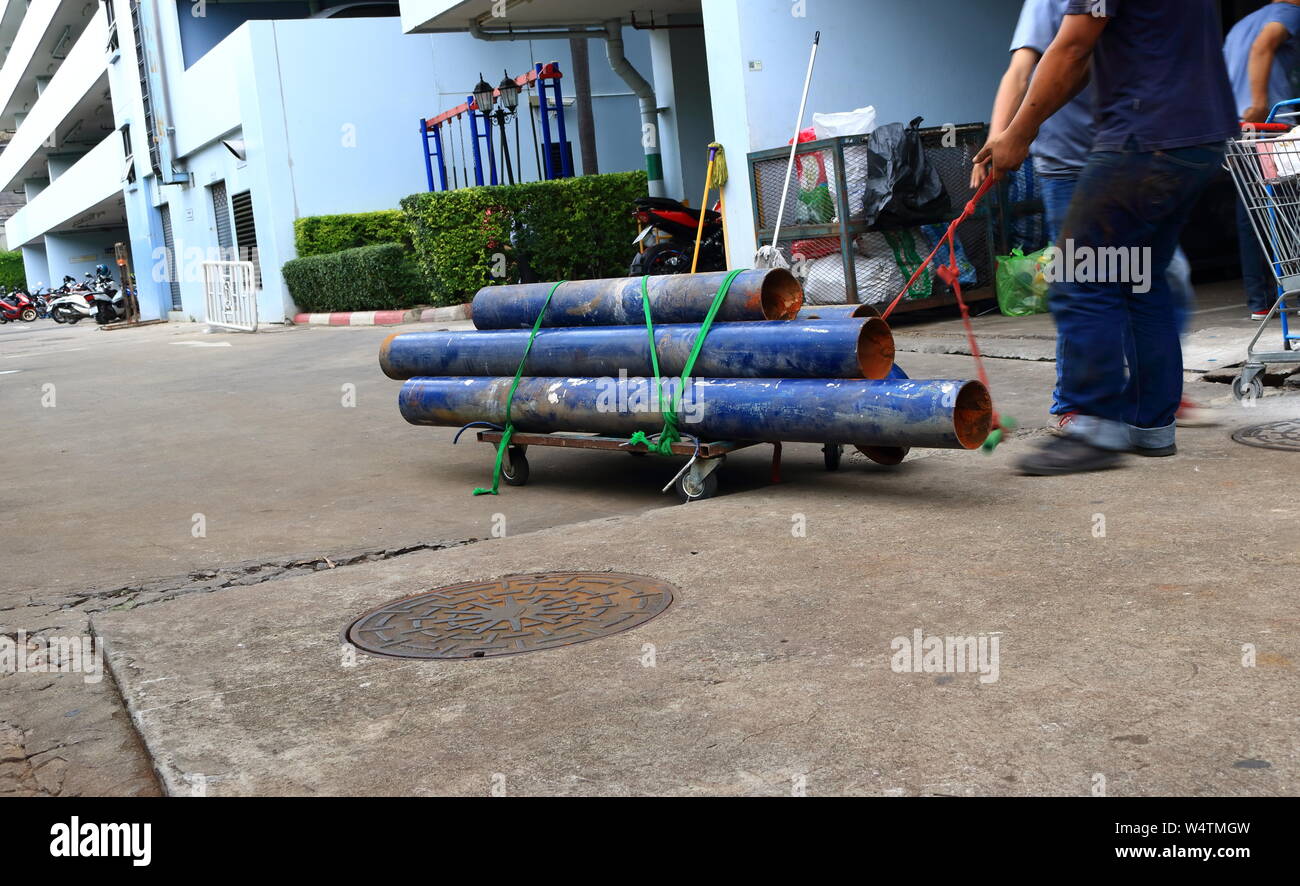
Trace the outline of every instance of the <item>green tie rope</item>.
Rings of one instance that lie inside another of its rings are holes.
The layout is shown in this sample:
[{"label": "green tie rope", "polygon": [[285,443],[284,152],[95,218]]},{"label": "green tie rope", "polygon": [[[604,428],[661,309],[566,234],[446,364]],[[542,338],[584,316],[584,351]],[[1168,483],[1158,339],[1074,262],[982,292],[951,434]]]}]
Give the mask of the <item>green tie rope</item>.
[{"label": "green tie rope", "polygon": [[547,309],[555,292],[565,281],[559,281],[552,286],[536,319],[523,355],[520,361],[509,392],[506,407],[506,417],[505,428],[498,446],[493,472],[493,479],[491,488],[476,487],[471,493],[475,496],[487,494],[498,495],[498,491],[504,455],[507,451],[514,429],[511,417],[511,410],[515,394],[524,370],[525,365]]},{"label": "green tie rope", "polygon": [[[682,391],[691,375],[705,339],[735,278],[746,269],[737,269],[730,272],[724,279],[707,313],[682,372],[678,385],[672,396],[671,408],[667,412],[662,411],[664,426],[656,442],[652,442],[644,431],[637,430],[629,439],[627,446],[644,445],[647,451],[662,456],[672,455],[672,446],[681,439],[678,427],[678,412],[680,408]],[[641,283],[643,307],[649,339],[652,365],[660,403],[663,399],[663,390],[648,294],[648,277],[643,277]]]}]

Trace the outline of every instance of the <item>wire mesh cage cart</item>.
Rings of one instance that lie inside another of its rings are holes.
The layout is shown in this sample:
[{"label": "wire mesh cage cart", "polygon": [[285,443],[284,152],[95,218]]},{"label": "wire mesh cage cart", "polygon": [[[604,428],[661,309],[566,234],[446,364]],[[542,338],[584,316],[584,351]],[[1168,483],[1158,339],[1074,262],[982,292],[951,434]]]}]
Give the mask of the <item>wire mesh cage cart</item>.
[{"label": "wire mesh cage cart", "polygon": [[[1243,137],[1229,142],[1226,161],[1277,285],[1278,298],[1248,346],[1246,363],[1232,387],[1238,400],[1257,398],[1263,391],[1262,374],[1268,364],[1300,362],[1294,343],[1300,340],[1300,333],[1293,331],[1289,314],[1300,291],[1300,132],[1292,134],[1290,126],[1273,122],[1282,107],[1300,106],[1300,99],[1282,103],[1273,109],[1269,122],[1261,126],[1244,125]],[[1259,350],[1259,342],[1275,316],[1280,320],[1282,351]]]},{"label": "wire mesh cage cart", "polygon": [[[803,282],[807,304],[884,303],[898,295],[921,260],[938,244],[949,222],[959,214],[974,193],[969,184],[972,159],[986,140],[987,127],[983,123],[920,129],[925,154],[938,171],[950,198],[951,213],[905,230],[877,230],[863,222],[862,194],[868,178],[870,135],[846,136],[802,143],[796,155],[794,177],[787,195],[778,246]],[[963,290],[990,289],[985,295],[992,297],[995,251],[1006,248],[997,232],[1004,226],[999,201],[988,201],[957,231]],[[779,211],[790,148],[784,147],[748,154],[758,243],[770,245]],[[926,271],[912,288],[897,310],[917,309],[954,303],[945,284]]]}]

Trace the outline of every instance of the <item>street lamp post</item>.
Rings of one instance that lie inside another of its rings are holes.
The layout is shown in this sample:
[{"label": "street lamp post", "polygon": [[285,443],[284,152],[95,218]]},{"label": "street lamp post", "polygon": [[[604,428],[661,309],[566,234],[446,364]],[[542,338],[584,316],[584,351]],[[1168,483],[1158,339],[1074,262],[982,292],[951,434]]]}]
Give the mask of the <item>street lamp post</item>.
[{"label": "street lamp post", "polygon": [[500,135],[502,154],[508,181],[511,185],[516,184],[509,150],[506,126],[506,119],[516,117],[520,89],[517,83],[506,73],[497,89],[499,99],[496,112]]}]

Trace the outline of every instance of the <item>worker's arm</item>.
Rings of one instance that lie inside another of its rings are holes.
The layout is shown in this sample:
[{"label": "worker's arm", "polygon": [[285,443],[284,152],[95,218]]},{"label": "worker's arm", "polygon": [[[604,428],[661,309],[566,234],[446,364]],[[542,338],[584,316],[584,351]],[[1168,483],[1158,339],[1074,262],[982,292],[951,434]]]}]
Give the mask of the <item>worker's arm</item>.
[{"label": "worker's arm", "polygon": [[1110,19],[1089,14],[1066,15],[1059,32],[1039,63],[1025,99],[1009,125],[1002,133],[991,138],[975,158],[977,164],[991,162],[996,177],[1018,169],[1025,159],[1042,123],[1072,99],[1086,84],[1089,76],[1090,56]]},{"label": "worker's arm", "polygon": [[1251,105],[1243,114],[1243,120],[1247,122],[1265,122],[1271,109],[1269,98],[1269,83],[1276,53],[1291,36],[1290,32],[1279,22],[1270,22],[1262,28],[1249,53],[1247,70],[1251,96]]},{"label": "worker's arm", "polygon": [[[992,111],[989,134],[990,138],[1003,132],[1010,123],[1026,96],[1034,70],[1042,55],[1031,47],[1022,47],[1012,53],[1008,67],[1000,81]],[[987,163],[977,163],[973,165],[970,185],[977,189],[989,172]]]}]

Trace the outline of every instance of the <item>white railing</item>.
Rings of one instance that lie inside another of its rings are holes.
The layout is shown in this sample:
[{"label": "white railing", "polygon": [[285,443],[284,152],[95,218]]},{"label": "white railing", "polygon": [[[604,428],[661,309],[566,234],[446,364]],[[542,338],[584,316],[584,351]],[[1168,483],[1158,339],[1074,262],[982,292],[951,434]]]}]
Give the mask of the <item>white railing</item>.
[{"label": "white railing", "polygon": [[203,268],[207,314],[206,321],[209,325],[236,330],[254,332],[257,328],[257,295],[253,262],[229,261],[204,261]]}]

